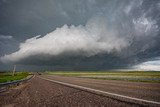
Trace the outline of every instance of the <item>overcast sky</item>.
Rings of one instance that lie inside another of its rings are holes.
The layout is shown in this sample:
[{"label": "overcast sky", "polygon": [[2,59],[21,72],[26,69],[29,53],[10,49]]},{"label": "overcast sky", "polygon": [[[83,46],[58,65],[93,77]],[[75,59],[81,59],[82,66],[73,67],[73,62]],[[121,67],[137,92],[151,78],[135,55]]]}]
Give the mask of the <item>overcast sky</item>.
[{"label": "overcast sky", "polygon": [[0,70],[10,70],[13,64],[17,64],[20,70],[99,70],[133,68],[147,70],[159,70],[160,64],[160,0],[0,0]]}]

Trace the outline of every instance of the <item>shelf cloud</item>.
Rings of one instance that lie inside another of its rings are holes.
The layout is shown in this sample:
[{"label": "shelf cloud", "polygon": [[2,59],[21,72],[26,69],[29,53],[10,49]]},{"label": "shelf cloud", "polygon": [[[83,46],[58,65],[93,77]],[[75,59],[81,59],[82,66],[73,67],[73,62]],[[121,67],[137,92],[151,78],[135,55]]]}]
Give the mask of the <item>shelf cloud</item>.
[{"label": "shelf cloud", "polygon": [[[140,64],[149,60],[156,57],[159,57],[160,51],[160,26],[160,1],[138,0],[134,1],[130,0],[128,1],[122,0],[121,2],[114,0],[108,0],[110,1],[102,0],[98,1],[94,0],[89,0],[70,2],[54,1],[46,0],[45,3],[41,0],[38,4],[35,5],[35,2],[29,1],[30,7],[23,6],[22,10],[18,9],[19,4],[14,4],[14,2],[8,0],[7,4],[0,1],[1,8],[5,9],[4,5],[13,4],[18,6],[14,9],[20,11],[15,14],[17,16],[16,20],[13,16],[13,22],[7,17],[6,19],[3,12],[1,16],[4,21],[0,30],[0,34],[4,34],[9,31],[11,33],[6,35],[14,35],[12,36],[6,36],[0,35],[0,43],[4,46],[4,40],[15,38],[19,41],[19,47],[17,47],[13,53],[12,44],[11,40],[9,49],[12,49],[12,52],[5,52],[5,47],[1,48],[4,54],[1,54],[0,61],[5,64],[13,64],[36,65],[52,65],[60,67],[68,64],[69,67],[93,67],[105,69],[108,67],[112,68],[112,66],[120,67],[129,66],[133,66],[137,64]],[[10,20],[11,23],[6,26],[7,21],[5,20]],[[11,10],[10,11],[6,10],[7,12],[16,13]],[[25,5],[25,3],[21,1],[21,5]]]},{"label": "shelf cloud", "polygon": [[72,54],[70,55],[80,55],[89,56],[87,57],[101,53],[110,53],[113,51],[122,51],[120,50],[129,46],[129,41],[124,37],[120,37],[116,31],[114,31],[108,30],[108,28],[104,20],[98,18],[94,18],[94,19],[90,21],[84,26],[81,25],[77,26],[71,25],[73,26],[64,25],[63,27],[59,28],[48,34],[43,37],[38,36],[28,39],[23,43],[20,44],[20,50],[16,52],[0,58],[4,62],[17,62],[21,60],[22,59],[30,57],[30,56],[39,55],[45,56],[55,57],[61,54],[70,53]]}]

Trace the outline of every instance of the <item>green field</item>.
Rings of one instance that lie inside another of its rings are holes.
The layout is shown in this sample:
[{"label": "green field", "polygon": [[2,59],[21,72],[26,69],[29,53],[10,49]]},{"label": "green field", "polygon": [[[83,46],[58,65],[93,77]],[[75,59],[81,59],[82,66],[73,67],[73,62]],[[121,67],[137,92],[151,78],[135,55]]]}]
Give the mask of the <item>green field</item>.
[{"label": "green field", "polygon": [[12,73],[8,72],[2,72],[4,73],[0,73],[0,83],[7,82],[11,81],[18,80],[22,79],[28,76],[30,74],[27,72],[18,72],[14,74],[16,75],[12,76]]},{"label": "green field", "polygon": [[56,71],[50,72],[52,71],[48,72],[48,71],[44,73],[46,74],[56,75],[65,76],[71,76],[85,78],[101,79],[106,80],[121,80],[125,81],[142,82],[156,82],[160,83],[160,72],[156,71],[92,71],[94,72],[90,71],[85,71],[87,72],[83,71],[84,72],[77,71],[73,72],[75,71]]}]

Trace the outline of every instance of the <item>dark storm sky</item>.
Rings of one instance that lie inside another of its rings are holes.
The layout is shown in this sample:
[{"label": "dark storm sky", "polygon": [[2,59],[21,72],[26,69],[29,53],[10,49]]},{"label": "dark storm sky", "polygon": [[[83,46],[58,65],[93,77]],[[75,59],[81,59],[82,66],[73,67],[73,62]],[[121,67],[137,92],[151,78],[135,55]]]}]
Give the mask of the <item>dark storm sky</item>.
[{"label": "dark storm sky", "polygon": [[71,70],[94,70],[117,69],[131,68],[135,66],[139,69],[147,67],[150,69],[155,68],[160,66],[159,60],[160,58],[160,0],[0,0],[0,65],[0,69],[10,69],[9,67],[13,64],[18,64],[23,69],[27,68],[33,70],[37,69],[50,70],[56,69]]}]

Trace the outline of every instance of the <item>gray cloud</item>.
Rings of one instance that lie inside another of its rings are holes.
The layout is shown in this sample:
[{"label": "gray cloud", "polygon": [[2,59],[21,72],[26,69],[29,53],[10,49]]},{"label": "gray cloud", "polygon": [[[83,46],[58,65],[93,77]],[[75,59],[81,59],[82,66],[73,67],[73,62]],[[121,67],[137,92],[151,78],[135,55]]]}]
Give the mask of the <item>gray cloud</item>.
[{"label": "gray cloud", "polygon": [[[18,51],[16,48],[15,52],[1,56],[1,61],[4,63],[11,63],[26,64],[63,66],[65,65],[71,67],[80,67],[84,66],[93,68],[93,66],[100,68],[106,68],[110,66],[112,68],[113,64],[118,67],[125,66],[132,66],[133,64],[137,64],[152,58],[159,56],[160,50],[159,52],[160,46],[159,44],[160,40],[159,33],[160,35],[160,9],[158,0],[153,1],[145,0],[138,0],[132,1],[124,0],[120,1],[114,0],[90,0],[74,1],[70,0],[70,2],[66,1],[53,1],[49,0],[45,1],[36,2],[34,1],[28,1],[29,7],[25,6],[23,1],[17,6],[15,10],[19,9],[21,7],[22,9],[18,10],[13,19],[12,24],[10,24],[14,30],[9,30],[10,33],[13,33],[17,39],[26,40],[20,43]],[[3,35],[7,32],[6,28],[9,29],[9,26],[2,26],[3,22],[0,31]],[[66,64],[70,59],[73,63]],[[20,32],[18,32],[18,28],[22,28]],[[4,12],[1,17],[5,17]],[[34,37],[33,35],[43,35]],[[16,12],[10,11],[9,12],[14,13]],[[14,27],[15,23],[17,26]]]},{"label": "gray cloud", "polygon": [[69,26],[65,25],[61,28],[58,28],[54,31],[48,34],[43,37],[36,36],[36,37],[29,39],[26,40],[25,43],[21,43],[20,46],[20,50],[16,52],[9,55],[5,55],[4,57],[1,57],[2,62],[17,62],[25,58],[36,55],[41,55],[43,56],[38,58],[40,58],[47,57],[51,56],[50,57],[54,56],[55,57],[61,54],[63,54],[67,52],[72,54],[73,55],[80,55],[89,56],[87,57],[101,53],[109,53],[113,51],[121,51],[121,49],[125,48],[130,45],[127,39],[128,38],[120,37],[119,37],[117,32],[116,31],[108,30],[108,26],[105,24],[105,20],[102,18],[97,17],[99,18],[90,19],[88,22],[84,27],[80,25],[76,27],[72,25],[73,26],[67,27]]},{"label": "gray cloud", "polygon": [[12,39],[13,37],[9,35],[0,35],[0,39]]}]

